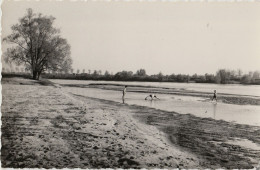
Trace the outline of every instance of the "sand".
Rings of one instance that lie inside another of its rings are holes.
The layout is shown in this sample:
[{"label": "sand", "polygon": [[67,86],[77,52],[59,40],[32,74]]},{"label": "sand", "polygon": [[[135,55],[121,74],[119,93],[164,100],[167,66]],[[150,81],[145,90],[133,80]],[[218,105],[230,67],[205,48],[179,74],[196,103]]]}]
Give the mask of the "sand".
[{"label": "sand", "polygon": [[257,166],[260,160],[260,150],[248,148],[230,143],[233,139],[248,139],[256,144],[260,144],[260,127],[254,126],[234,124],[223,121],[219,121],[208,118],[199,118],[189,114],[183,115],[172,112],[167,112],[150,108],[130,105],[76,95],[64,92],[62,87],[43,84],[36,81],[21,79],[11,79],[2,81],[2,144],[1,157],[2,167],[23,168],[134,168],[197,168],[201,169],[208,168],[252,168]]},{"label": "sand", "polygon": [[92,168],[160,168],[183,167],[197,168],[200,167],[198,158],[194,155],[177,147],[172,146],[163,133],[153,126],[142,123],[137,119],[133,118],[134,113],[128,108],[123,105],[113,105],[92,99],[84,98],[84,99],[64,93],[61,88],[50,86],[44,86],[37,84],[29,85],[11,84],[3,84],[2,89],[3,100],[2,107],[2,167],[23,168]]}]

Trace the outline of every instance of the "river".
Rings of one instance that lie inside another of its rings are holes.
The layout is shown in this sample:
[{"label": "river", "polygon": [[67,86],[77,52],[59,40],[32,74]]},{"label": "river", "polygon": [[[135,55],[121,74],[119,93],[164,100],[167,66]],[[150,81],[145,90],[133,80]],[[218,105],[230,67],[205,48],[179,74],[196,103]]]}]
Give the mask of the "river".
[{"label": "river", "polygon": [[[160,100],[143,100],[147,95],[147,93],[128,92],[124,101],[122,99],[121,92],[112,90],[107,90],[92,88],[64,87],[62,88],[64,91],[79,95],[114,101],[119,102],[123,102],[127,104],[134,105],[144,106],[158,109],[168,111],[173,111],[182,114],[192,114],[198,117],[202,117],[211,118],[218,120],[222,120],[235,123],[253,125],[260,126],[260,106],[227,104],[219,102],[218,103],[209,101],[204,99],[205,98],[190,96],[186,96],[167,94],[159,94]],[[253,96],[260,96],[260,86],[227,85],[204,84],[186,83],[177,83],[137,82],[122,82],[100,81],[93,81],[71,80],[51,80],[54,82],[60,84],[82,84],[101,83],[110,84],[135,85],[148,86],[163,87],[181,89],[189,90],[199,92],[212,92],[215,88],[220,93]]]},{"label": "river", "polygon": [[159,87],[168,88],[173,88],[187,90],[201,92],[210,92],[212,93],[214,89],[216,89],[218,93],[234,94],[239,95],[243,95],[256,96],[260,97],[260,85],[251,85],[231,84],[227,84],[225,85],[221,84],[217,84],[197,83],[184,83],[164,82],[134,82],[114,81],[104,81],[74,80],[70,80],[52,79],[53,82],[60,84],[85,84],[98,83],[111,84],[132,85],[137,86],[135,85]]}]

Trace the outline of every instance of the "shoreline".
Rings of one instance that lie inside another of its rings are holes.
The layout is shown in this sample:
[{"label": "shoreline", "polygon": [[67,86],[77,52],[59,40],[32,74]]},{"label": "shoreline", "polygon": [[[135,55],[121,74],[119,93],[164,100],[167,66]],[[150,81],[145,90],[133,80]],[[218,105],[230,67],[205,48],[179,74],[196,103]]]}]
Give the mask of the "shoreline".
[{"label": "shoreline", "polygon": [[[248,125],[232,123],[221,120],[215,120],[211,118],[200,118],[190,114],[182,114],[150,108],[144,106],[130,105],[126,104],[124,106],[136,111],[134,111],[134,117],[143,123],[157,127],[161,131],[167,136],[169,142],[175,147],[179,147],[184,151],[194,154],[200,158],[200,165],[204,167],[217,168],[223,168],[234,169],[238,168],[249,169],[256,167],[260,159],[260,127]],[[233,144],[229,141],[234,141],[238,139],[248,139],[259,146],[258,151],[251,148],[245,148],[240,145]],[[117,102],[76,95],[81,98],[86,98],[103,102],[112,105],[124,105]],[[231,160],[235,162],[230,162]]]},{"label": "shoreline", "polygon": [[[211,98],[212,98],[212,93],[205,92],[191,91],[183,89],[183,90],[176,89],[172,88],[150,87],[142,86],[136,86],[130,85],[127,90],[128,92],[145,93],[151,93],[151,89],[155,94],[160,94],[177,95],[184,96],[201,97],[207,100]],[[218,102],[226,103],[226,104],[247,105],[256,105],[256,106],[260,105],[260,97],[258,96],[237,95],[232,94],[218,93]],[[61,86],[66,87],[88,88],[95,88],[104,90],[108,90],[121,91],[122,89],[122,85],[104,84],[91,84],[87,85],[77,84],[61,84]]]},{"label": "shoreline", "polygon": [[120,108],[116,105],[105,104],[99,101],[89,99],[79,100],[73,96],[63,93],[62,89],[51,86],[31,85],[10,85],[3,85],[2,123],[2,144],[1,157],[2,167],[7,168],[112,168],[178,168],[197,168],[201,167],[198,159],[195,155],[182,151],[177,147],[170,147],[164,135],[156,128],[150,125],[146,125],[141,123],[136,119],[132,117],[131,110],[124,107]]},{"label": "shoreline", "polygon": [[256,144],[260,145],[260,127],[225,122],[225,121],[208,118],[201,118],[188,114],[183,115],[173,112],[169,112],[142,106],[130,105],[99,99],[65,93],[60,87],[50,86],[44,86],[37,83],[28,85],[14,84],[10,81],[9,84],[2,84],[3,101],[2,106],[2,167],[25,168],[98,168],[199,168],[244,168],[249,169],[257,166],[260,156],[260,150],[249,148],[231,142],[240,139],[248,140]]}]

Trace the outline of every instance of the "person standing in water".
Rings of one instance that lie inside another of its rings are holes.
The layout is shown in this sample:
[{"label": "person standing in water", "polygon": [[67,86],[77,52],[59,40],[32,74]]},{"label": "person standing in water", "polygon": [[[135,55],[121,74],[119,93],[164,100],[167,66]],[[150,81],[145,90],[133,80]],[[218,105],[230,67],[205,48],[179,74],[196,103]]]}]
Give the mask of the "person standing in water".
[{"label": "person standing in water", "polygon": [[122,99],[124,99],[126,94],[126,90],[127,86],[125,86],[125,88],[123,90],[123,94]]},{"label": "person standing in water", "polygon": [[146,101],[149,96],[151,99],[151,100],[156,99],[161,100],[155,96],[157,95],[152,94],[148,95],[145,99]]},{"label": "person standing in water", "polygon": [[217,103],[217,94],[215,89],[214,91],[212,101],[215,99]]}]

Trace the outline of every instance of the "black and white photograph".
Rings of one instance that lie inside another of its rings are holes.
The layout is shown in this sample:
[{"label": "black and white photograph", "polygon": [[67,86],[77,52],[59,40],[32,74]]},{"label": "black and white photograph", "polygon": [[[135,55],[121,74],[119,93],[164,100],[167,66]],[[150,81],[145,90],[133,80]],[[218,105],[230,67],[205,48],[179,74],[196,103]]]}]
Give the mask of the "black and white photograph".
[{"label": "black and white photograph", "polygon": [[1,159],[0,165],[2,169],[32,168],[39,169],[201,169],[260,169],[260,2],[247,0],[204,0],[94,0],[19,0],[2,0],[1,5]]}]

